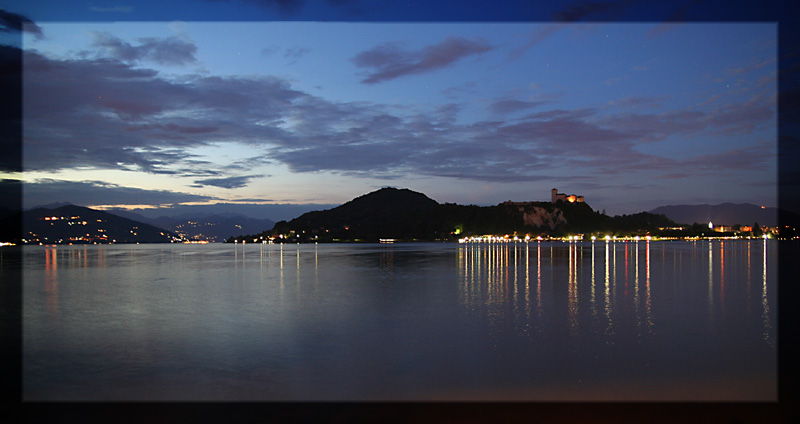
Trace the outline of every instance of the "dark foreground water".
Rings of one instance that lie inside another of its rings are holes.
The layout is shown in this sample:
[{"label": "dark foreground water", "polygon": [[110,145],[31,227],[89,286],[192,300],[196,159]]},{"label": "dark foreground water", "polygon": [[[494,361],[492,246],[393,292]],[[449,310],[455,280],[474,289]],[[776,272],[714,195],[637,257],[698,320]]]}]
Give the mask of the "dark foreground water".
[{"label": "dark foreground water", "polygon": [[247,245],[144,245],[25,247],[23,257],[23,400],[31,400],[735,400],[777,400],[777,245],[770,241],[522,243],[515,244]]}]

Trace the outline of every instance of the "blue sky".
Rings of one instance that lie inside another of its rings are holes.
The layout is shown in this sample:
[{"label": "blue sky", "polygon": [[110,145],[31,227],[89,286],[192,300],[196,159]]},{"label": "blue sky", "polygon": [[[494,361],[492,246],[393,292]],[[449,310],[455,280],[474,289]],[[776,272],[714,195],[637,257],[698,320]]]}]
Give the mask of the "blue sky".
[{"label": "blue sky", "polygon": [[[664,205],[739,202],[777,206],[777,104],[778,26],[774,23],[615,22],[385,22],[379,17],[394,5],[370,2],[373,12],[353,9],[366,6],[357,1],[263,2],[190,2],[203,11],[194,19],[173,9],[155,13],[151,3],[80,2],[80,7],[55,11],[34,0],[17,12],[36,22],[23,32],[24,175],[4,175],[25,180],[25,205],[65,201],[92,206],[148,207],[173,204],[224,203],[339,204],[383,186],[405,187],[422,192],[440,202],[489,205],[508,200],[548,200],[550,188],[583,195],[592,207],[612,214],[633,213]],[[576,16],[593,10],[613,18],[614,9],[574,7],[555,8],[549,15]],[[305,13],[314,21],[283,19]],[[85,18],[73,23],[72,12]]]}]

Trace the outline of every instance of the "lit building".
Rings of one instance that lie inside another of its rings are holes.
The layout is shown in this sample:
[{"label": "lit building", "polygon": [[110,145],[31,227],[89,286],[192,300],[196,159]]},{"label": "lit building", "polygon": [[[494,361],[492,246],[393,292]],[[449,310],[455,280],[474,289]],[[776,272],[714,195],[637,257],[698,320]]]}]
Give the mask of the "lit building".
[{"label": "lit building", "polygon": [[551,203],[555,203],[559,201],[563,201],[573,203],[584,203],[584,196],[580,196],[573,194],[568,195],[563,193],[558,193],[558,191],[555,187],[551,191]]}]

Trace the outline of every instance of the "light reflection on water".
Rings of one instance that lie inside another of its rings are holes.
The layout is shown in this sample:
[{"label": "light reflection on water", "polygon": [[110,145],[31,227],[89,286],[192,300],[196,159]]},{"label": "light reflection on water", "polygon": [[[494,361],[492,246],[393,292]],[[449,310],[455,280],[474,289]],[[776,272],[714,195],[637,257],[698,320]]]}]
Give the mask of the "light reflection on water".
[{"label": "light reflection on water", "polygon": [[[548,299],[543,299],[542,251],[550,258],[546,266],[556,271],[560,263],[565,264],[566,309],[567,325],[575,336],[580,335],[581,321],[588,320],[595,329],[603,320],[604,332],[612,343],[617,312],[629,310],[633,311],[635,324],[651,334],[654,326],[651,293],[651,264],[650,241],[639,243],[619,243],[607,242],[598,249],[599,242],[590,244],[572,243],[560,246],[548,245],[543,249],[541,242],[513,244],[500,243],[467,245],[459,250],[460,275],[462,282],[462,299],[469,310],[476,310],[483,306],[510,303],[509,309],[517,316],[522,311],[525,315],[516,317],[528,327],[533,313],[540,321],[544,315],[553,316],[547,308],[554,308],[559,305],[544,304]],[[558,274],[551,273],[549,278],[544,278],[544,285],[558,291]],[[530,266],[536,266],[535,290],[530,287]],[[603,276],[602,287],[598,288],[596,281],[598,262]],[[623,262],[615,263],[617,249],[621,251]],[[598,305],[598,290],[601,290],[602,304]],[[520,272],[525,274],[524,282],[519,279]],[[514,290],[512,298],[507,295],[508,290]],[[621,268],[619,280],[615,271]],[[531,304],[531,297],[535,297],[535,304]],[[640,269],[644,280],[640,282]],[[597,312],[602,309],[602,318]],[[535,256],[531,259],[531,249]],[[521,305],[518,299],[524,299]]]},{"label": "light reflection on water", "polygon": [[[720,400],[774,399],[769,383],[775,381],[775,283],[771,264],[777,255],[772,241],[760,241],[512,243],[472,244],[317,245],[70,246],[25,248],[24,254],[24,395],[27,400],[299,400],[552,399],[552,386],[571,388],[556,392],[565,399],[629,399],[674,400],[647,380],[705,388],[712,377],[733,379],[743,396],[717,391]],[[628,387],[638,381],[637,390],[617,393],[607,387]],[[710,396],[699,389],[681,396]]]},{"label": "light reflection on water", "polygon": [[[550,282],[552,287],[557,287],[559,275],[554,273],[562,262],[566,269],[565,284],[568,325],[573,331],[580,328],[582,319],[599,320],[598,307],[602,309],[605,319],[605,333],[610,336],[614,335],[615,318],[629,310],[634,312],[636,324],[652,334],[655,327],[653,300],[652,270],[654,265],[662,272],[659,280],[671,279],[677,283],[683,273],[683,263],[686,256],[692,259],[692,270],[706,270],[706,324],[713,327],[718,321],[738,312],[726,310],[726,297],[731,296],[743,296],[740,300],[749,311],[753,307],[751,284],[752,276],[757,273],[761,280],[760,311],[765,340],[774,341],[767,285],[768,279],[768,241],[724,241],[677,243],[653,242],[649,241],[620,243],[611,242],[573,243],[558,245],[547,244],[543,249],[541,242],[513,244],[502,243],[468,244],[459,250],[464,303],[471,309],[476,309],[477,305],[510,302],[505,293],[511,286],[515,294],[512,300],[522,297],[525,301],[522,309],[529,318],[532,308],[539,319],[546,313],[542,295],[543,279],[542,268],[542,251],[547,255],[546,265],[551,271],[549,279],[545,278],[545,287]],[[762,248],[760,268],[756,270],[752,269],[750,257],[753,244]],[[602,305],[598,305],[596,278],[599,261],[602,274]],[[525,281],[522,285],[517,278],[518,259],[524,266]],[[651,244],[656,244],[660,256],[659,263],[652,264]],[[530,287],[530,266],[536,266],[535,294]],[[706,261],[696,261],[698,248],[706,250]],[[629,272],[632,272],[632,296],[629,300]],[[581,305],[587,305],[589,313],[581,313]],[[530,301],[532,294],[537,299],[534,306]],[[617,260],[618,251],[622,258],[621,264]],[[581,297],[583,292],[588,296],[585,300]],[[513,311],[521,309],[514,304]],[[588,279],[586,287],[581,284]],[[535,256],[531,258],[531,249]]]}]

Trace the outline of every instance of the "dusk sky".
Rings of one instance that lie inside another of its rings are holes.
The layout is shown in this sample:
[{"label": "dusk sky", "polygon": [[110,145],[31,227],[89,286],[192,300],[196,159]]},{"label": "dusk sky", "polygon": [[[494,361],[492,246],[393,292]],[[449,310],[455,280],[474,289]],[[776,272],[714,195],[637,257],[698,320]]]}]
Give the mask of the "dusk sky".
[{"label": "dusk sky", "polygon": [[252,1],[185,1],[181,5],[205,10],[202,14],[155,12],[160,2],[80,2],[57,13],[36,1],[11,10],[33,21],[23,30],[23,174],[4,172],[3,179],[24,179],[25,207],[54,202],[70,202],[92,207],[145,207],[174,204],[255,203],[334,205],[386,186],[417,190],[440,202],[491,205],[506,201],[549,200],[550,188],[585,196],[588,204],[611,215],[644,211],[665,205],[733,202],[777,206],[778,139],[777,118],[778,25],[773,22],[574,22],[568,19],[580,9],[560,9],[564,22],[386,22],[380,15],[392,7],[378,1],[371,12],[359,1]]}]

